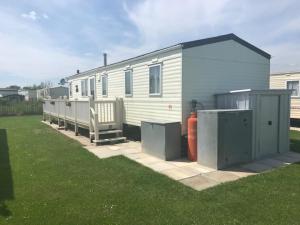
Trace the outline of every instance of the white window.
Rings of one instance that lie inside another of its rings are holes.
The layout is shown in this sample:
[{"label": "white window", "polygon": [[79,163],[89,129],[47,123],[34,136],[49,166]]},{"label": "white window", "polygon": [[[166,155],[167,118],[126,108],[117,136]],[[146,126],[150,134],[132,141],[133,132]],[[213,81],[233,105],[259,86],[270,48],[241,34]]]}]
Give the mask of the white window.
[{"label": "white window", "polygon": [[88,79],[85,79],[81,81],[81,95],[84,96],[88,96]]},{"label": "white window", "polygon": [[108,88],[108,76],[106,75],[102,75],[101,79],[102,81],[102,96],[107,96]]},{"label": "white window", "polygon": [[90,93],[89,92],[90,96],[93,96],[94,98],[95,92],[95,78],[90,78],[89,82],[90,80],[90,86],[89,91]]},{"label": "white window", "polygon": [[125,96],[132,96],[132,70],[128,70],[126,71],[125,72]]},{"label": "white window", "polygon": [[151,65],[149,68],[149,94],[152,95],[160,95],[161,93],[161,65],[159,64],[157,65]]},{"label": "white window", "polygon": [[72,82],[70,82],[69,85],[69,96],[72,97]]},{"label": "white window", "polygon": [[299,96],[299,81],[287,81],[287,89],[288,89],[292,90],[292,96]]}]

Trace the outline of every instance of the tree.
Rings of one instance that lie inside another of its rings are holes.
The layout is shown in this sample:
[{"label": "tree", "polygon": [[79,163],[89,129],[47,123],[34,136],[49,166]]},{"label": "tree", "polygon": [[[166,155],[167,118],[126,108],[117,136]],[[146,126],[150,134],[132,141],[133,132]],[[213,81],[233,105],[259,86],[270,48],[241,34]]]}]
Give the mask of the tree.
[{"label": "tree", "polygon": [[45,88],[49,88],[53,86],[52,82],[50,81],[46,81],[42,82],[38,85],[34,84],[30,86],[24,86],[23,89],[26,90],[36,90]]}]

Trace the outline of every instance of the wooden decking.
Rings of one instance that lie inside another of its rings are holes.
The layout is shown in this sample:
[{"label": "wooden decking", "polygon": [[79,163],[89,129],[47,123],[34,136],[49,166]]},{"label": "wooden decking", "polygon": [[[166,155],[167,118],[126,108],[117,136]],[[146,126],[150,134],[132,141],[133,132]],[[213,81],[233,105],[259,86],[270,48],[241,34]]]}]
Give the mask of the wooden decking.
[{"label": "wooden decking", "polygon": [[[102,143],[116,141],[123,141],[126,139],[121,136],[122,132],[123,118],[123,103],[122,99],[118,98],[112,100],[94,101],[91,97],[86,101],[71,100],[61,99],[44,99],[43,108],[43,118],[46,122],[47,119],[50,123],[54,120],[56,120],[59,126],[63,126],[66,130],[70,124],[74,126],[74,130],[76,135],[78,134],[78,128],[80,127],[89,130],[91,142],[92,141],[95,143]],[[110,136],[115,135],[115,138]]]}]

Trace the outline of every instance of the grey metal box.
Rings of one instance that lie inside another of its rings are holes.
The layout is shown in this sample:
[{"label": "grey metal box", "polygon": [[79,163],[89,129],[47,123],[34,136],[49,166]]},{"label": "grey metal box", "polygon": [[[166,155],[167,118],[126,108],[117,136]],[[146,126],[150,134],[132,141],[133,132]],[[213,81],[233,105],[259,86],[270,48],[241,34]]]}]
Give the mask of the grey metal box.
[{"label": "grey metal box", "polygon": [[180,158],[181,154],[181,126],[180,122],[174,122],[152,121],[141,121],[141,131],[142,151],[144,152],[165,160],[170,160]]},{"label": "grey metal box", "polygon": [[216,94],[216,105],[217,109],[243,109],[247,110],[249,109],[253,110],[253,125],[252,159],[257,159],[265,157],[272,154],[281,153],[289,151],[289,130],[290,108],[290,100],[291,90],[280,89],[274,90],[246,90],[232,91],[228,93]]},{"label": "grey metal box", "polygon": [[216,169],[220,169],[228,167],[232,165],[251,161],[252,145],[252,110],[199,110],[198,113],[197,136],[197,160],[199,164]]}]

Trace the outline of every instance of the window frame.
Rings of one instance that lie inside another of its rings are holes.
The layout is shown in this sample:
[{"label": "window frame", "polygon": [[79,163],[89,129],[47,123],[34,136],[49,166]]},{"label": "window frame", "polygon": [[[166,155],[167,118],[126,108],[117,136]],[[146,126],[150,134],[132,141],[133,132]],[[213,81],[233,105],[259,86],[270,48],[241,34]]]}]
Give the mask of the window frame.
[{"label": "window frame", "polygon": [[69,97],[73,97],[73,93],[72,84],[72,80],[69,84]]},{"label": "window frame", "polygon": [[[86,79],[82,79],[81,82],[81,97],[88,97],[89,92],[88,87],[88,78],[84,78]],[[83,93],[83,85],[82,85],[84,81],[85,85],[84,83],[85,88],[84,89],[85,93]]]},{"label": "window frame", "polygon": [[[108,75],[106,74],[102,74],[101,77],[101,91],[102,97],[107,97],[108,95]],[[106,78],[106,94],[103,94],[103,79]]]},{"label": "window frame", "polygon": [[[89,76],[88,83],[88,92],[89,96],[93,96],[95,99],[96,95],[96,77],[95,76],[91,76],[90,78]],[[93,84],[94,87],[93,88],[94,94],[91,93],[91,80],[94,80],[94,86]]]},{"label": "window frame", "polygon": [[[128,69],[124,71],[124,91],[125,97],[132,97],[133,95],[133,71],[132,69]],[[130,72],[128,73],[130,73],[130,94],[127,94],[126,91],[126,73]]]},{"label": "window frame", "polygon": [[[300,96],[300,80],[286,80],[286,88],[287,90],[291,90],[292,92],[291,97],[294,98],[299,98]],[[298,95],[293,95],[293,89],[289,89],[288,87],[288,83],[290,82],[298,82]]]},{"label": "window frame", "polygon": [[[157,63],[149,65],[148,66],[148,76],[149,86],[149,90],[148,92],[150,97],[158,97],[162,96],[162,63]],[[159,66],[159,73],[160,71],[159,78],[160,76],[159,91],[160,89],[159,93],[150,93],[151,88],[150,87],[150,69],[153,67],[157,67],[155,66]]]}]

